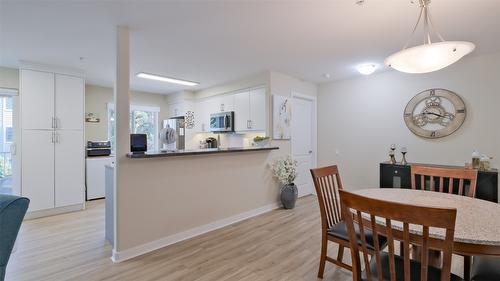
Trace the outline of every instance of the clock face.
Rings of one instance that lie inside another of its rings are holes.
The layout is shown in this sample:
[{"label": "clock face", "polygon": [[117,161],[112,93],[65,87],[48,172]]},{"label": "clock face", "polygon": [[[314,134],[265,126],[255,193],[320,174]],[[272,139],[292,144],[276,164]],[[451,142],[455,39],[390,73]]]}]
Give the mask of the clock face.
[{"label": "clock face", "polygon": [[413,97],[406,106],[404,113],[404,119],[407,126],[413,133],[419,136],[427,138],[438,138],[448,136],[458,129],[464,122],[466,115],[466,111],[465,104],[461,98],[453,92],[443,89],[430,89],[422,92]]}]

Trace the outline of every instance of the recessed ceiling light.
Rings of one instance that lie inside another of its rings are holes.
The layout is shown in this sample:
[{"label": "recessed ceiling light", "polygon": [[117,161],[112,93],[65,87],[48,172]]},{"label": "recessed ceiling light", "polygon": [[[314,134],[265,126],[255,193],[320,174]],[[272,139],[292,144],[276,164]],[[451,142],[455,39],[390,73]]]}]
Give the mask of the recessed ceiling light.
[{"label": "recessed ceiling light", "polygon": [[377,65],[375,64],[361,64],[363,65],[358,65],[356,68],[359,73],[365,75],[369,75],[373,73],[374,73],[377,68]]},{"label": "recessed ceiling light", "polygon": [[170,83],[178,84],[188,86],[194,86],[199,85],[199,83],[190,81],[173,78],[169,77],[152,74],[141,72],[136,75],[136,77],[154,80]]},{"label": "recessed ceiling light", "polygon": [[323,76],[324,78],[329,79],[331,78],[331,74],[327,73],[324,73]]}]

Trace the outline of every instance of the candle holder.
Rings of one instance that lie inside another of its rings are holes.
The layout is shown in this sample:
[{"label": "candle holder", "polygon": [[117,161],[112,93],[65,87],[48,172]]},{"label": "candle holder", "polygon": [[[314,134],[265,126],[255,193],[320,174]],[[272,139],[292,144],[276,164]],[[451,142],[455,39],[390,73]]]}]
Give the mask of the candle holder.
[{"label": "candle holder", "polygon": [[395,154],[396,146],[395,144],[391,144],[389,153],[390,159],[390,163],[392,164],[396,164],[397,162],[395,158]]},{"label": "candle holder", "polygon": [[406,147],[402,147],[401,150],[402,157],[401,164],[403,165],[407,165],[408,163],[405,156],[407,152],[407,148]]}]

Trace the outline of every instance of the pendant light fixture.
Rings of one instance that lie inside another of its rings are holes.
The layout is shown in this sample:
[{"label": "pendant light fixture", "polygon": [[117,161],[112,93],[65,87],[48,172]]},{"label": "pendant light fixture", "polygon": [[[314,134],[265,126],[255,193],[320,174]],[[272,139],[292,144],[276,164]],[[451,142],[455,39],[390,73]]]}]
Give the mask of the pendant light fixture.
[{"label": "pendant light fixture", "polygon": [[[463,41],[445,41],[439,32],[434,29],[429,10],[430,0],[418,0],[420,5],[420,14],[417,22],[408,41],[402,50],[389,56],[385,61],[386,65],[402,72],[411,73],[426,73],[436,71],[444,68],[456,62],[466,55],[473,51],[475,47],[474,43]],[[407,48],[417,29],[422,19],[425,37],[423,45]],[[441,41],[435,43],[431,42],[431,35],[435,35]]]}]

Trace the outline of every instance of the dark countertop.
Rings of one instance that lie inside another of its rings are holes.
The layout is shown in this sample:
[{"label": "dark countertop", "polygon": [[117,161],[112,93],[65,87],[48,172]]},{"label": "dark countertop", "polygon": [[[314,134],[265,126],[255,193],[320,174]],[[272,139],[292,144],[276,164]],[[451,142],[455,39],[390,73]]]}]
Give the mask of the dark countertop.
[{"label": "dark countertop", "polygon": [[166,151],[157,151],[147,152],[143,154],[136,154],[128,153],[126,158],[133,158],[131,159],[142,158],[152,158],[165,157],[184,156],[197,155],[214,154],[231,153],[240,152],[259,151],[263,151],[276,150],[280,147],[234,147],[232,148],[223,148],[201,149],[186,150]]}]

